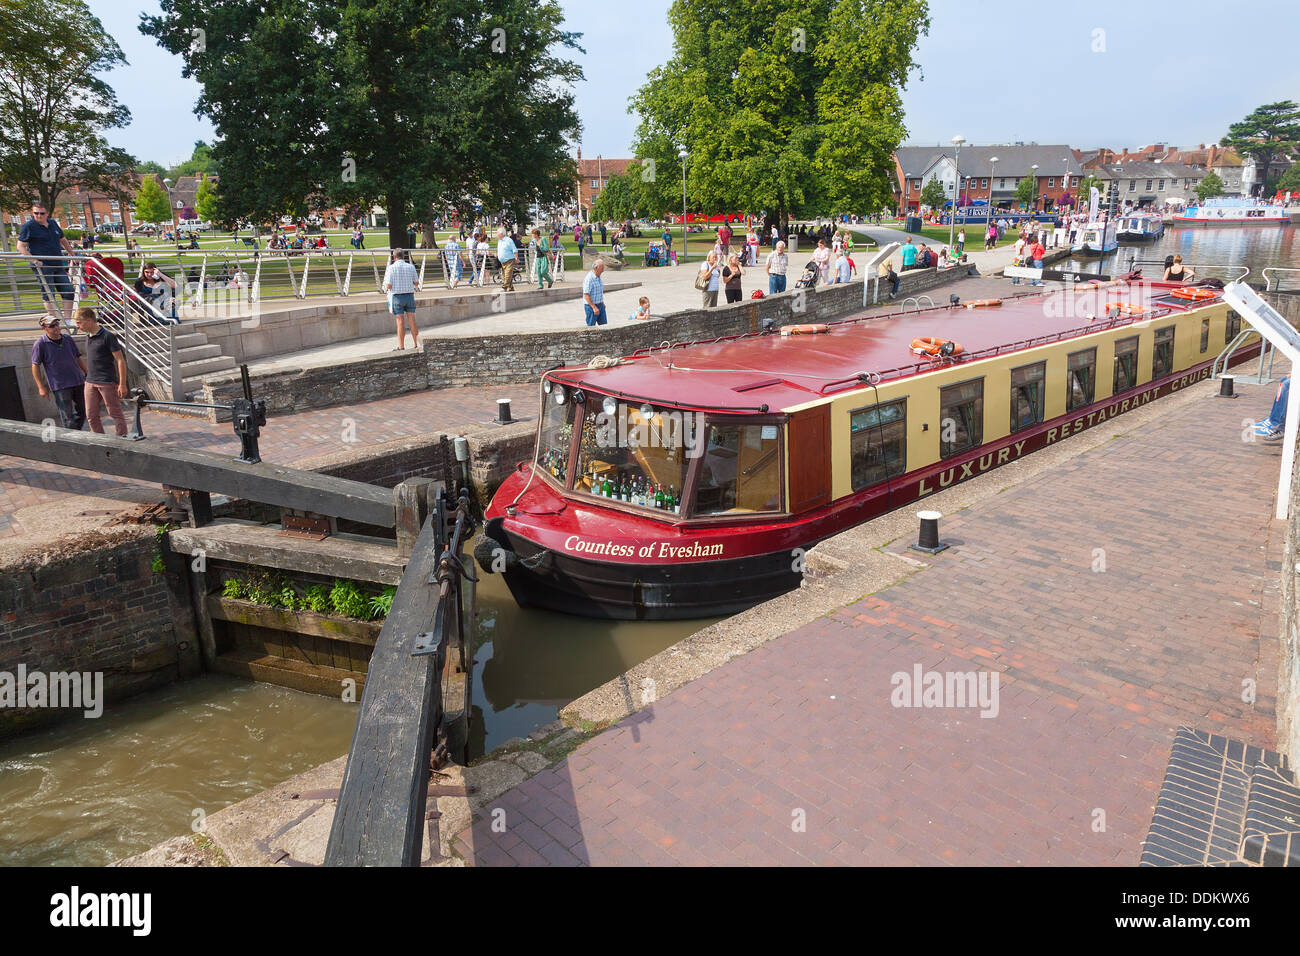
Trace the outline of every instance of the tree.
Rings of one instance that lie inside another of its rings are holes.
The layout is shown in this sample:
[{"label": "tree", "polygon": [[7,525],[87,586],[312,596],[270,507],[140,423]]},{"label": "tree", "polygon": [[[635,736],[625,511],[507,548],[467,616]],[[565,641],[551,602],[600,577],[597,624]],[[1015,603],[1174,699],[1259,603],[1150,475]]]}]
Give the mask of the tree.
[{"label": "tree", "polygon": [[73,185],[111,192],[128,184],[132,157],[123,150],[108,146],[102,132],[128,124],[131,115],[125,106],[118,103],[114,92],[98,74],[126,63],[120,48],[81,0],[0,0],[0,207],[18,208],[36,196],[52,212],[60,194]]},{"label": "tree", "polygon": [[1087,176],[1080,181],[1076,191],[1076,210],[1088,210],[1091,200],[1091,188],[1097,188],[1099,195],[1099,203],[1103,201],[1106,193],[1106,184],[1096,176]]},{"label": "tree", "polygon": [[136,193],[134,218],[138,223],[171,222],[171,212],[168,196],[156,178],[152,176],[146,176]]},{"label": "tree", "polygon": [[[576,34],[562,30],[563,13],[556,0],[232,0],[160,0],[161,16],[142,16],[140,30],[185,59],[184,75],[195,77],[203,88],[196,109],[210,117],[220,136],[211,153],[222,176],[217,215],[225,221],[243,218],[267,221],[285,214],[305,215],[310,199],[343,205],[382,203],[388,214],[390,245],[406,245],[406,225],[448,205],[466,208],[479,198],[485,210],[502,210],[524,222],[529,204],[563,201],[571,196],[578,171],[567,150],[579,130],[571,85],[583,77],[577,64],[558,55],[556,49],[578,48]],[[204,44],[195,43],[196,30],[203,30]]]},{"label": "tree", "polygon": [[135,171],[141,174],[148,175],[155,174],[160,177],[166,177],[168,173],[165,167],[154,161],[137,162],[135,166]]},{"label": "tree", "polygon": [[196,192],[195,201],[195,210],[199,218],[210,222],[214,221],[221,222],[218,216],[218,197],[216,185],[211,177],[205,177],[200,183]]},{"label": "tree", "polygon": [[1279,178],[1277,184],[1277,189],[1286,192],[1300,192],[1300,163],[1295,163],[1288,168]]},{"label": "tree", "polygon": [[593,203],[590,213],[592,220],[622,220],[634,217],[638,213],[637,200],[638,189],[636,184],[640,181],[640,165],[630,164],[628,171],[608,177],[606,183]]},{"label": "tree", "polygon": [[201,141],[196,141],[194,150],[190,159],[180,163],[165,174],[174,181],[178,180],[181,176],[196,176],[201,173],[211,173],[216,171],[216,165],[212,153],[212,147]]},{"label": "tree", "polygon": [[1196,186],[1194,192],[1198,199],[1202,202],[1210,198],[1222,195],[1224,184],[1221,178],[1211,170]]},{"label": "tree", "polygon": [[920,203],[933,209],[941,209],[947,201],[947,195],[943,183],[937,178],[931,178],[924,184],[920,198]]},{"label": "tree", "polygon": [[1283,101],[1259,107],[1243,120],[1232,124],[1221,144],[1230,147],[1259,165],[1261,171],[1257,186],[1261,191],[1267,188],[1274,159],[1294,151],[1300,143],[1300,107],[1294,101]]},{"label": "tree", "polygon": [[790,217],[879,208],[891,201],[892,154],[905,134],[900,92],[910,73],[917,38],[930,26],[925,0],[674,0],[669,12],[675,45],[669,62],[652,70],[631,104],[641,118],[635,145],[637,157],[655,161],[655,209],[676,208],[681,196],[675,175],[680,169],[679,148],[687,149],[688,204],[712,212],[767,211],[765,228],[776,220],[787,226]]},{"label": "tree", "polygon": [[1018,202],[1028,206],[1034,204],[1036,197],[1036,179],[1032,176],[1024,177],[1016,187],[1014,194]]}]

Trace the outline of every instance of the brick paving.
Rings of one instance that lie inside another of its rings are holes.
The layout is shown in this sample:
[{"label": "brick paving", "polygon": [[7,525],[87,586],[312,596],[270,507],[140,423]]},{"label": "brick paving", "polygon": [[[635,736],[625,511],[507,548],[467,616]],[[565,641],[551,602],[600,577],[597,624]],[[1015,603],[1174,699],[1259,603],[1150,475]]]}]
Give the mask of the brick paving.
[{"label": "brick paving", "polygon": [[[535,385],[517,385],[450,389],[412,393],[357,405],[342,405],[271,417],[262,432],[260,450],[266,462],[287,464],[346,448],[355,448],[494,419],[497,398],[511,398],[517,415],[531,416]],[[124,489],[158,487],[87,471],[62,469],[53,465],[0,455],[0,538],[19,536],[34,529],[25,529],[15,514],[21,509],[73,495],[111,495]],[[146,410],[142,423],[147,437],[189,448],[237,453],[239,446],[230,423],[213,424],[202,419]],[[107,417],[104,426],[112,433]]]},{"label": "brick paving", "polygon": [[[457,851],[477,865],[885,864],[902,865],[1137,865],[1176,729],[1181,724],[1272,747],[1276,682],[1276,609],[1282,526],[1270,520],[1280,449],[1240,441],[1242,419],[1266,405],[1263,388],[1237,403],[1205,397],[944,520],[941,535],[953,545],[932,567],[737,658],[593,738],[564,760],[500,797],[456,840]],[[977,709],[891,707],[891,676],[920,664],[925,671],[987,671],[999,674],[998,716],[982,719]],[[1257,681],[1257,704],[1241,701],[1245,680]],[[496,809],[505,810],[505,833],[491,832]]]}]

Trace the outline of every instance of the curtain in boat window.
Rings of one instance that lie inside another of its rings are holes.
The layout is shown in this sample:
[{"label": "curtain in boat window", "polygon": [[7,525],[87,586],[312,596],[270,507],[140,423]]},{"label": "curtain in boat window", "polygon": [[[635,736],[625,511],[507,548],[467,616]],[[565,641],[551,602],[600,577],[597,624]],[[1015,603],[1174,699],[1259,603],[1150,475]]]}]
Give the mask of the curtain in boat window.
[{"label": "curtain in boat window", "polygon": [[1011,431],[1018,431],[1042,421],[1044,412],[1044,396],[1045,362],[1011,370]]},{"label": "curtain in boat window", "polygon": [[1174,327],[1170,326],[1155,331],[1154,338],[1153,365],[1153,379],[1169,375],[1173,370]]},{"label": "curtain in boat window", "polygon": [[983,379],[941,388],[940,451],[943,458],[951,457],[978,446],[982,440],[982,407]]},{"label": "curtain in boat window", "polygon": [[1096,348],[1070,354],[1068,359],[1069,367],[1069,394],[1067,398],[1067,412],[1085,406],[1094,402],[1096,371]]},{"label": "curtain in boat window", "polygon": [[851,441],[850,445],[852,490],[856,491],[884,481],[888,478],[902,474],[905,469],[906,418],[904,400],[851,412]]},{"label": "curtain in boat window", "polygon": [[1119,340],[1115,344],[1115,362],[1113,391],[1114,395],[1130,389],[1136,384],[1136,365],[1138,340],[1136,336],[1128,339]]}]

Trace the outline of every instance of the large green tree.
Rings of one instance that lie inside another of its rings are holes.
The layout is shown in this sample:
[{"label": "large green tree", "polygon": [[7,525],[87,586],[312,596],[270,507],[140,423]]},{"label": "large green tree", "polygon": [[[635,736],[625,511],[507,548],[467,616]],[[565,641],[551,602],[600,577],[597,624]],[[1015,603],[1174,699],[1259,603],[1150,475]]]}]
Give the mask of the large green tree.
[{"label": "large green tree", "polygon": [[687,149],[688,205],[713,213],[767,212],[767,223],[842,211],[879,209],[891,200],[892,154],[906,133],[900,91],[911,71],[917,38],[930,27],[926,0],[674,0],[668,15],[675,39],[671,60],[652,71],[631,104],[641,119],[636,138],[636,156],[655,162],[655,199],[664,210],[680,205],[679,149]]},{"label": "large green tree", "polygon": [[626,172],[610,176],[591,207],[590,217],[592,221],[601,220],[624,220],[637,215],[640,210],[638,206],[640,174],[640,165],[633,163]]},{"label": "large green tree", "polygon": [[1222,145],[1231,147],[1258,165],[1260,170],[1257,186],[1262,191],[1268,187],[1274,162],[1286,154],[1294,152],[1300,144],[1300,107],[1294,101],[1282,101],[1259,107],[1243,120],[1232,124],[1222,141]]},{"label": "large green tree", "polygon": [[121,50],[82,0],[0,0],[0,206],[21,207],[35,195],[52,212],[59,195],[74,184],[113,193],[127,183],[132,157],[125,151],[109,146],[102,133],[129,123],[130,113],[99,74],[126,63]]},{"label": "large green tree", "polygon": [[1223,180],[1211,170],[1196,186],[1194,192],[1198,200],[1203,201],[1207,199],[1222,195],[1224,187]]},{"label": "large green tree", "polygon": [[194,209],[201,220],[222,222],[219,218],[219,210],[218,191],[213,179],[206,176],[200,183],[196,191]]},{"label": "large green tree", "polygon": [[134,207],[134,219],[140,223],[170,222],[172,218],[168,196],[157,179],[146,175],[136,193]]},{"label": "large green tree", "polygon": [[1034,177],[1024,177],[1017,185],[1015,191],[1015,197],[1021,203],[1027,206],[1034,205],[1036,198],[1036,183]]},{"label": "large green tree", "polygon": [[921,193],[920,200],[921,204],[935,210],[941,209],[947,201],[947,195],[942,181],[937,178],[931,178],[925,183]]},{"label": "large green tree", "polygon": [[185,59],[185,72],[203,86],[197,110],[210,117],[220,136],[211,153],[221,175],[219,218],[268,221],[284,214],[304,215],[310,200],[365,207],[378,201],[388,212],[390,245],[406,245],[406,225],[445,207],[482,201],[484,211],[525,220],[529,203],[561,202],[571,196],[577,171],[567,149],[579,132],[571,85],[582,77],[580,67],[560,55],[564,47],[577,49],[577,35],[560,29],[564,16],[556,0],[225,0],[160,0],[161,16],[142,16],[141,30]]},{"label": "large green tree", "polygon": [[201,173],[207,173],[216,172],[216,164],[212,154],[214,149],[203,141],[196,141],[194,150],[190,159],[183,162],[172,168],[166,175],[175,181],[184,176],[195,176]]}]

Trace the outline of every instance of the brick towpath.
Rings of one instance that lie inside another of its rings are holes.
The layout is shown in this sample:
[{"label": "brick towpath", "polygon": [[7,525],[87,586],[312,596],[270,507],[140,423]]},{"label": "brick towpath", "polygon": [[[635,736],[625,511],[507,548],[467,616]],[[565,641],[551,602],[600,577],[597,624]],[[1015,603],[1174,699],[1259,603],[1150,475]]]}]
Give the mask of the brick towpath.
[{"label": "brick towpath", "polygon": [[[1199,399],[944,520],[941,535],[955,546],[927,569],[725,664],[619,723],[490,804],[456,842],[457,851],[478,865],[649,864],[1137,865],[1175,730],[1182,723],[1265,746],[1273,745],[1278,563],[1282,523],[1270,520],[1280,449],[1241,441],[1241,419],[1262,414],[1272,390],[1255,387],[1239,402],[1215,399],[1209,382]],[[892,674],[925,671],[983,671],[999,675],[998,715],[983,719],[977,709],[891,707]],[[1257,682],[1257,704],[1241,701],[1245,680]],[[496,809],[504,811],[505,832],[492,832]]]}]

